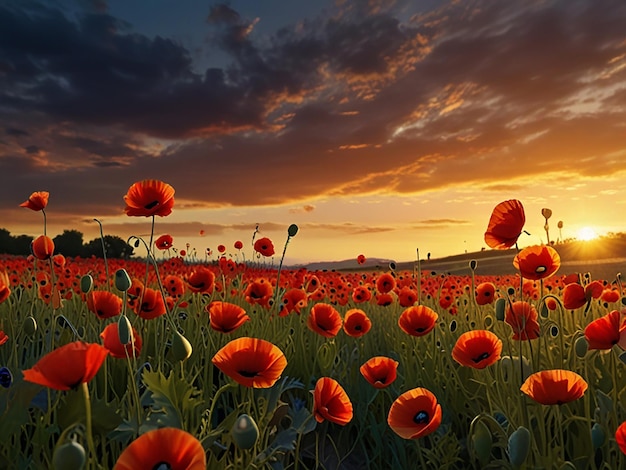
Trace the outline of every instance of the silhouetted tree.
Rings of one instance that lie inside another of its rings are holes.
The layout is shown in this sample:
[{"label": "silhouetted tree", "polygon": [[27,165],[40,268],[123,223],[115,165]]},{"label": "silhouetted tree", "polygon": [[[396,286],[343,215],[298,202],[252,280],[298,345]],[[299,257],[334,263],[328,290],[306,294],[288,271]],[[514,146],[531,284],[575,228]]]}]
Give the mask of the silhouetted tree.
[{"label": "silhouetted tree", "polygon": [[[121,238],[116,236],[105,235],[104,240],[107,258],[117,258],[126,259],[133,255],[134,248]],[[85,257],[95,256],[101,258],[103,257],[102,243],[100,238],[96,238],[83,246],[82,255]]]},{"label": "silhouetted tree", "polygon": [[0,253],[18,255],[27,255],[31,253],[30,246],[34,237],[25,235],[21,235],[17,237],[13,237],[8,230],[0,228]]},{"label": "silhouetted tree", "polygon": [[69,256],[73,257],[81,255],[83,248],[83,234],[76,230],[64,230],[63,233],[53,238],[53,241],[55,245],[55,253],[59,253],[65,256]]}]

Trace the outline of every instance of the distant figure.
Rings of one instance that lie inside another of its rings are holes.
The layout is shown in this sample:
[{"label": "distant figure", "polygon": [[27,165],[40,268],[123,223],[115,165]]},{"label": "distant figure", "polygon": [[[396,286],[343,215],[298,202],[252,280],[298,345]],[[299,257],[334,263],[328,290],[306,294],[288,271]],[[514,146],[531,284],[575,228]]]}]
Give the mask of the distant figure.
[{"label": "distant figure", "polygon": [[427,254],[427,259],[429,262],[431,258],[431,254],[429,251]]}]

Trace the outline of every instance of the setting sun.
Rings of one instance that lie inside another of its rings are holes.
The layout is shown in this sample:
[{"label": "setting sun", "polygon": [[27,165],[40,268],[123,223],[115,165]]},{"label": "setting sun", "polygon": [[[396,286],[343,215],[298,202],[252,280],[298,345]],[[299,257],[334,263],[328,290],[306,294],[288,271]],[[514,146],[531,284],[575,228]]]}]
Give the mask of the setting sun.
[{"label": "setting sun", "polygon": [[583,241],[587,241],[592,240],[598,237],[598,235],[595,230],[589,227],[582,227],[578,232],[577,238]]}]

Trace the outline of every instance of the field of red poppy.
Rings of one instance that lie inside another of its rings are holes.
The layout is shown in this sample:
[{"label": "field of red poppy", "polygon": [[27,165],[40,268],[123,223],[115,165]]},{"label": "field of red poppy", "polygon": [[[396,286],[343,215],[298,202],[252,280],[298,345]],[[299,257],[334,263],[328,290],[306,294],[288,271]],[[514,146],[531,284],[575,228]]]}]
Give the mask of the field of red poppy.
[{"label": "field of red poppy", "polygon": [[[521,201],[505,201],[486,216],[485,241],[499,253],[511,254],[512,273],[481,272],[490,256],[465,261],[466,271],[436,270],[427,265],[351,272],[274,269],[269,261],[277,252],[271,240],[263,237],[248,247],[236,241],[236,250],[247,250],[249,263],[225,256],[214,262],[191,263],[178,256],[157,262],[153,251],[167,248],[167,241],[132,239],[149,247],[147,260],[64,258],[45,233],[33,242],[31,257],[0,257],[0,468],[199,469],[505,468],[617,469],[626,467],[625,292],[617,273],[605,278],[567,271],[558,246],[537,245],[511,252],[523,230],[525,218]],[[132,186],[124,198],[127,215],[151,218],[154,232],[155,216],[167,216],[173,208],[174,189],[160,181],[142,181]],[[23,207],[45,213],[48,193],[32,194]],[[299,232],[294,224],[286,229],[287,242]]]}]

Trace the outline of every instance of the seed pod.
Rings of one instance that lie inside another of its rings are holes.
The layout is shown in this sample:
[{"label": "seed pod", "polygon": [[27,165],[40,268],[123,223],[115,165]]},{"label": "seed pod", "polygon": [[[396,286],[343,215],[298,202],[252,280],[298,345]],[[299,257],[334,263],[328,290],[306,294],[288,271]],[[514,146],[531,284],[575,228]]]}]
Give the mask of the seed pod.
[{"label": "seed pod", "polygon": [[473,259],[469,261],[469,268],[473,271],[475,271],[477,267],[477,261]]},{"label": "seed pod", "polygon": [[299,229],[297,225],[295,224],[291,224],[288,228],[288,233],[289,237],[294,237],[297,233]]},{"label": "seed pod", "polygon": [[121,268],[116,271],[115,276],[115,286],[118,290],[122,292],[126,292],[131,286],[132,282],[129,275],[125,269]]},{"label": "seed pod", "polygon": [[94,282],[93,277],[89,274],[87,274],[82,276],[80,282],[80,286],[81,292],[85,293],[85,294],[89,292],[93,288],[93,284]]},{"label": "seed pod", "polygon": [[251,417],[246,414],[242,414],[237,419],[231,430],[231,435],[236,445],[241,449],[249,449],[253,447],[258,439],[259,433],[258,427],[255,421]]},{"label": "seed pod", "polygon": [[583,336],[580,336],[575,342],[575,351],[578,357],[583,358],[586,354],[588,350],[588,343],[587,339]]},{"label": "seed pod", "polygon": [[56,447],[53,456],[53,466],[54,470],[79,470],[83,468],[86,462],[86,454],[82,445],[74,440],[72,440]]}]

